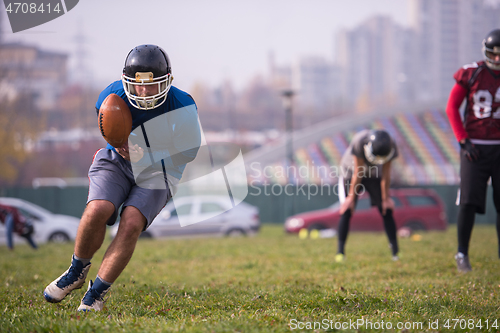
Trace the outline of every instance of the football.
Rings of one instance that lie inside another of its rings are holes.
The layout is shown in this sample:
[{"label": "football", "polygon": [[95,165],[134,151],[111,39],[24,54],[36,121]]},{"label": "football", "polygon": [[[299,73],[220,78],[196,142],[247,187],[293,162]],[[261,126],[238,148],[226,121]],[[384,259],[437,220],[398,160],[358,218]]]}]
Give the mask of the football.
[{"label": "football", "polygon": [[132,118],[130,110],[125,101],[119,96],[115,94],[109,94],[101,105],[99,110],[98,123],[101,134],[108,143],[114,147],[120,147],[127,141],[132,129]]}]

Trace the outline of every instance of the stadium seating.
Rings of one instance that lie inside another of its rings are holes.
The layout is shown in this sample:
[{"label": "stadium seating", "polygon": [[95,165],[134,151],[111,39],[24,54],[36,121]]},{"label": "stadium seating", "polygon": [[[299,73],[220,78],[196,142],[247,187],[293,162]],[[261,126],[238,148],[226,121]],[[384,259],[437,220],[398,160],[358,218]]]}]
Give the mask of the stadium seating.
[{"label": "stadium seating", "polygon": [[[294,172],[299,177],[293,181],[297,183],[332,184],[337,181],[335,173],[331,172],[332,167],[338,167],[342,156],[354,134],[361,129],[385,129],[396,140],[399,151],[399,156],[393,163],[393,184],[402,186],[406,185],[459,184],[459,149],[445,113],[443,110],[432,109],[416,113],[398,113],[388,116],[382,116],[366,124],[356,125],[324,136],[304,146],[294,144],[294,163],[293,168],[300,169],[304,172]],[[252,177],[253,183],[284,183],[286,179],[268,178],[262,177],[258,179]],[[282,159],[273,164],[275,168],[287,168],[286,159]]]}]

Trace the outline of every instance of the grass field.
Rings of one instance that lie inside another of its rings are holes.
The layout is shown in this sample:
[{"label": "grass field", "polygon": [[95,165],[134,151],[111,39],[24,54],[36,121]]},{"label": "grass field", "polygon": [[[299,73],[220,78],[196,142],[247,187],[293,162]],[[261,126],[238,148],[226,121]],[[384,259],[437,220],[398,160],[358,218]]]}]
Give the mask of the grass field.
[{"label": "grass field", "polygon": [[[494,226],[477,225],[474,229],[470,253],[473,272],[465,275],[457,273],[453,257],[456,247],[456,230],[453,226],[446,232],[423,233],[420,241],[400,238],[401,260],[393,263],[384,233],[351,233],[347,246],[347,262],[334,264],[336,239],[304,239],[284,234],[281,225],[264,225],[259,236],[249,238],[175,239],[156,241],[141,240],[129,265],[113,286],[104,310],[99,313],[80,314],[75,311],[86,288],[76,291],[59,304],[51,304],[44,301],[42,291],[47,284],[66,270],[70,262],[73,245],[42,245],[37,252],[23,244],[10,251],[4,246],[0,247],[0,332],[161,332],[165,331],[244,332],[321,331],[400,331],[414,332],[421,331],[491,331],[500,331],[500,263]],[[94,279],[105,248],[110,243],[108,239],[94,258],[89,277]]]}]

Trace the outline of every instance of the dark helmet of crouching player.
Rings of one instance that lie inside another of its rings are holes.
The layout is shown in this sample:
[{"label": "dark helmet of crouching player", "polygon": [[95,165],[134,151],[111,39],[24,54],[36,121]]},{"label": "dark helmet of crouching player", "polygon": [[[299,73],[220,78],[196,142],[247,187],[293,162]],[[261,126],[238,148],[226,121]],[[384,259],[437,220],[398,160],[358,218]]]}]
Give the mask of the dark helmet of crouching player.
[{"label": "dark helmet of crouching player", "polygon": [[395,152],[393,145],[392,140],[390,136],[386,131],[382,130],[373,130],[368,133],[367,142],[364,146],[364,154],[368,162],[377,165],[382,165],[388,162],[393,156]]}]

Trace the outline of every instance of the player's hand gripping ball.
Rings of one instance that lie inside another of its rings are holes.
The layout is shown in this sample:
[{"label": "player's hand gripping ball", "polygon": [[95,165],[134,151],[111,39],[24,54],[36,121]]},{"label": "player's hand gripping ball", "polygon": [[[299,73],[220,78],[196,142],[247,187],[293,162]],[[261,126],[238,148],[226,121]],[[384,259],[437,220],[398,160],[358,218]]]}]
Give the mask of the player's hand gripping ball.
[{"label": "player's hand gripping ball", "polygon": [[99,110],[98,123],[101,134],[106,141],[115,148],[120,147],[127,142],[132,129],[132,118],[130,110],[125,101],[119,96],[115,94],[109,94],[101,105]]}]

